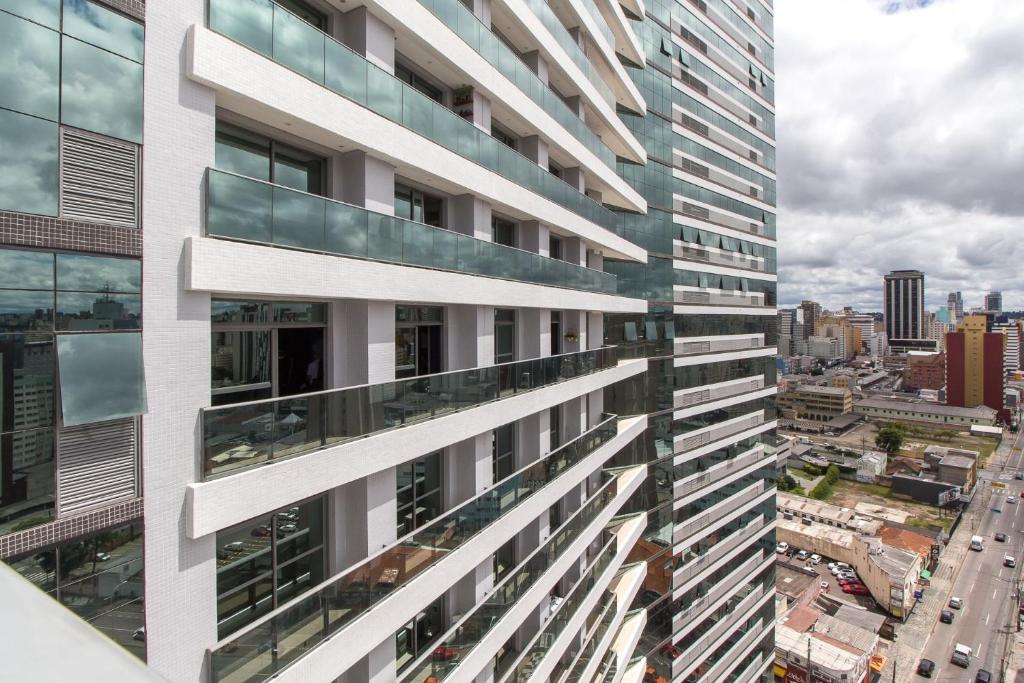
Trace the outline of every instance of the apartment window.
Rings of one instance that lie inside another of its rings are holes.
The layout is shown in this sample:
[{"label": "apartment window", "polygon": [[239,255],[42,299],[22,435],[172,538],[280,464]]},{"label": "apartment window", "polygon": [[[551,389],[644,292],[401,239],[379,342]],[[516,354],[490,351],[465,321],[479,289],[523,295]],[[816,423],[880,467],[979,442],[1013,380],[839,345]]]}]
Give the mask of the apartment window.
[{"label": "apartment window", "polygon": [[396,306],[396,378],[405,378],[440,373],[444,368],[444,356],[443,307]]},{"label": "apartment window", "polygon": [[501,143],[514,150],[518,149],[518,138],[516,135],[497,125],[492,120],[491,135]]},{"label": "apartment window", "polygon": [[561,238],[553,234],[549,236],[549,257],[554,259],[563,260],[563,243]]},{"label": "apartment window", "polygon": [[324,162],[321,157],[283,144],[266,137],[223,122],[218,121],[216,126],[215,147],[215,163],[218,169],[269,182],[305,192],[322,195],[324,191],[323,172]]},{"label": "apartment window", "polygon": [[515,423],[510,423],[493,430],[492,435],[492,482],[496,483],[515,473]]},{"label": "apartment window", "polygon": [[549,160],[548,167],[549,172],[556,177],[563,178],[563,169],[559,165],[554,162]]},{"label": "apartment window", "polygon": [[441,514],[441,452],[437,452],[397,466],[396,471],[397,505],[397,536],[401,537],[424,525]]},{"label": "apartment window", "polygon": [[492,217],[492,239],[495,243],[511,247],[518,247],[518,227],[516,223],[497,217]]},{"label": "apartment window", "polygon": [[59,123],[138,143],[142,141],[142,87],[144,31],[142,25],[88,0],[68,1],[62,11],[60,0],[45,2],[3,2],[0,14],[0,37],[9,58],[0,63],[0,148],[4,149],[7,167],[0,181],[0,209],[54,216],[58,214]]},{"label": "apartment window", "polygon": [[551,322],[550,326],[551,342],[550,351],[551,355],[558,355],[562,353],[562,341],[563,337],[562,324],[562,311],[551,311]]},{"label": "apartment window", "polygon": [[145,623],[144,596],[143,523],[139,520],[125,525],[111,528],[23,556],[5,560],[15,571],[140,659],[145,660],[145,640],[136,636]]},{"label": "apartment window", "polygon": [[276,4],[282,7],[312,26],[322,31],[326,31],[327,25],[326,16],[307,4],[298,0],[275,0]]},{"label": "apartment window", "polygon": [[425,193],[421,191],[396,182],[394,193],[394,214],[399,217],[437,227],[444,227],[444,202],[443,198]]},{"label": "apartment window", "polygon": [[549,410],[550,444],[550,450],[553,451],[561,445],[562,441],[561,431],[562,432],[561,406],[552,406]]},{"label": "apartment window", "polygon": [[325,558],[324,497],[318,497],[245,522],[216,533],[217,557],[216,570],[218,637],[222,639],[325,579]]},{"label": "apartment window", "polygon": [[495,330],[494,334],[495,344],[495,363],[499,364],[514,361],[516,357],[516,314],[514,309],[495,309]]},{"label": "apartment window", "polygon": [[214,299],[211,303],[212,340],[211,359],[211,385],[213,406],[324,390],[324,345],[326,326],[326,305],[322,303],[241,301]]},{"label": "apartment window", "polygon": [[515,546],[516,538],[514,537],[498,549],[493,556],[493,582],[496,584],[506,577],[516,565],[515,555],[516,545]]},{"label": "apartment window", "polygon": [[395,637],[396,655],[396,670],[400,672],[424,653],[445,630],[444,609],[445,596],[441,596],[422,611],[411,621],[398,631]]},{"label": "apartment window", "polygon": [[420,76],[407,66],[400,62],[396,62],[395,67],[395,77],[404,82],[423,94],[439,103],[442,103],[443,97],[443,92],[424,78]]}]

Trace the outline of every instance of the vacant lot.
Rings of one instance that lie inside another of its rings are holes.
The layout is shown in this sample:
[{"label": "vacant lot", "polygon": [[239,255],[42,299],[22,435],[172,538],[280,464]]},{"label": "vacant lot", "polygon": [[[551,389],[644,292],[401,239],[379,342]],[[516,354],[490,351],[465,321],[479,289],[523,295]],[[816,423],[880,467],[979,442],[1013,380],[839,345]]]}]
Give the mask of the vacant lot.
[{"label": "vacant lot", "polygon": [[[983,465],[997,445],[994,440],[970,435],[968,430],[958,432],[955,428],[945,429],[938,426],[928,427],[905,425],[907,430],[904,447],[898,455],[909,457],[923,457],[924,450],[929,445],[937,445],[976,451],[980,452]],[[859,452],[863,448],[869,450],[875,449],[875,438],[881,423],[873,422],[866,422],[858,425],[844,435],[835,437],[815,437],[815,439],[833,443],[839,447]]]},{"label": "vacant lot", "polygon": [[916,526],[938,525],[948,529],[952,522],[951,518],[945,515],[941,516],[938,508],[914,502],[892,498],[890,488],[878,485],[841,480],[833,487],[833,493],[828,502],[838,506],[854,509],[860,501],[901,511],[909,515],[907,523]]}]

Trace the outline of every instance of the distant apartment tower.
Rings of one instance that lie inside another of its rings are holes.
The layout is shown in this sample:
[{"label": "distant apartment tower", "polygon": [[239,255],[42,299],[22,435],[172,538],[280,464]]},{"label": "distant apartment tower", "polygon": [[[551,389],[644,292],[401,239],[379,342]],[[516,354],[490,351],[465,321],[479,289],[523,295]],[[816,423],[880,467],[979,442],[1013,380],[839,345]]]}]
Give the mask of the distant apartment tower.
[{"label": "distant apartment tower", "polygon": [[925,339],[924,315],[924,272],[913,270],[902,270],[891,272],[884,276],[884,312],[886,333],[890,346],[897,352],[926,347],[920,340]]},{"label": "distant apartment tower", "polygon": [[959,290],[955,292],[950,292],[947,297],[947,309],[949,310],[951,319],[950,322],[958,322],[963,316],[964,308],[962,294]]},{"label": "distant apartment tower", "polygon": [[1024,337],[1024,323],[1020,320],[1008,320],[994,323],[992,327],[993,331],[1003,333],[1006,338],[1003,367],[1006,374],[1018,372],[1022,367],[1022,349],[1021,342]]},{"label": "distant apartment tower", "polygon": [[1000,312],[1002,311],[1002,293],[999,291],[991,291],[985,297],[985,311]]},{"label": "distant apartment tower", "polygon": [[946,373],[947,405],[961,407],[975,407],[983,405],[998,411],[1003,419],[1007,419],[1004,408],[1005,375],[1003,369],[1003,363],[1006,338],[1002,332],[989,330],[987,318],[983,315],[969,315],[959,324],[956,332],[946,334]]},{"label": "distant apartment tower", "polygon": [[815,332],[815,337],[822,337],[833,338],[837,340],[838,356],[845,360],[849,360],[859,351],[861,344],[861,335],[859,330],[853,326],[847,318],[831,317],[823,317],[816,321]]},{"label": "distant apartment tower", "polygon": [[[866,347],[868,341],[874,333],[875,320],[873,315],[869,314],[854,314],[846,317],[852,327],[859,332],[861,345],[862,347]],[[862,349],[857,349],[858,352]]]},{"label": "distant apartment tower", "polygon": [[799,307],[803,314],[803,339],[807,339],[811,336],[815,335],[816,323],[821,314],[822,310],[821,306],[816,302],[808,300],[803,300]]}]

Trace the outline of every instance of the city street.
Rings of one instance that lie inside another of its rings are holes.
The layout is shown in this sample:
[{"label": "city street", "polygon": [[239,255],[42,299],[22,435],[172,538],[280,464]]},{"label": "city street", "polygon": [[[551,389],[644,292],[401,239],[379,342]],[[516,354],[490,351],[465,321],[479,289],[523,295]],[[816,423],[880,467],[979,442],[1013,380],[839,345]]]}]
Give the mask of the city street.
[{"label": "city street", "polygon": [[[920,613],[932,618],[932,627],[922,652],[913,662],[914,667],[921,656],[933,660],[937,668],[931,680],[944,681],[974,681],[977,670],[985,669],[992,673],[994,681],[999,681],[1007,646],[1007,633],[1016,630],[1016,612],[1015,588],[1024,551],[1024,505],[1005,503],[1007,495],[1019,496],[1024,487],[1024,481],[1014,480],[1014,474],[1024,465],[1020,449],[1022,434],[1016,434],[996,451],[987,469],[979,474],[980,488],[956,534],[958,546],[975,534],[985,538],[983,552],[964,550],[962,565],[941,567],[940,572],[950,571],[954,577],[952,591],[926,591],[926,602],[931,608]],[[952,663],[950,659],[955,643],[961,643],[973,649],[971,665],[966,670]],[[955,616],[952,624],[941,623],[936,616],[939,609],[947,609],[950,595],[960,597],[965,603],[961,610],[951,610]],[[1003,567],[1003,557],[1008,554],[1018,559],[1018,568]],[[997,542],[993,536],[1001,531],[1008,536],[1006,543]],[[992,489],[992,482],[1000,482],[1006,486],[1006,490]],[[900,643],[902,649],[914,643]],[[1001,508],[1001,512],[992,511],[993,507]],[[902,662],[899,670],[906,670]]]}]

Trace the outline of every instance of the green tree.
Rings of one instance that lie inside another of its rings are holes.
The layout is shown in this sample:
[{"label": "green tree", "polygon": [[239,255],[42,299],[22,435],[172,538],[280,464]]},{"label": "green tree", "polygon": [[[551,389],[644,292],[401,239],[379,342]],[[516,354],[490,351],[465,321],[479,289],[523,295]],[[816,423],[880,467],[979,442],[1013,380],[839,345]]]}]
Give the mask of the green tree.
[{"label": "green tree", "polygon": [[882,449],[887,453],[891,454],[900,450],[903,446],[905,435],[905,431],[902,426],[894,425],[888,425],[880,429],[877,434],[875,440],[876,446]]},{"label": "green tree", "polygon": [[833,464],[827,468],[826,475],[826,479],[830,485],[834,485],[838,481],[840,477],[840,472],[838,466]]},{"label": "green tree", "polygon": [[811,490],[810,497],[819,500],[825,500],[832,495],[832,487],[827,478],[824,478]]},{"label": "green tree", "polygon": [[821,476],[821,471],[819,467],[810,463],[804,463],[802,468],[804,472],[813,477]]},{"label": "green tree", "polygon": [[786,474],[778,481],[778,487],[781,491],[788,492],[792,491],[799,485],[795,478],[788,474]]}]

